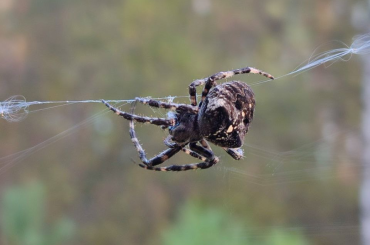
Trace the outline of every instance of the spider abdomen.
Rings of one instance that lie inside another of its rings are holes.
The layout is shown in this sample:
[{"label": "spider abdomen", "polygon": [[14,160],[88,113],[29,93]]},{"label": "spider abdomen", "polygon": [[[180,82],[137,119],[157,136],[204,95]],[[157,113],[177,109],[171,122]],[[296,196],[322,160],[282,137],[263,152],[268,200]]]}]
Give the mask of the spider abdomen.
[{"label": "spider abdomen", "polygon": [[238,81],[233,81],[221,84],[213,88],[209,93],[202,104],[199,111],[198,120],[199,130],[206,139],[218,146],[230,148],[237,148],[242,146],[251,121],[252,121],[255,104],[254,94],[251,88],[246,83]]}]

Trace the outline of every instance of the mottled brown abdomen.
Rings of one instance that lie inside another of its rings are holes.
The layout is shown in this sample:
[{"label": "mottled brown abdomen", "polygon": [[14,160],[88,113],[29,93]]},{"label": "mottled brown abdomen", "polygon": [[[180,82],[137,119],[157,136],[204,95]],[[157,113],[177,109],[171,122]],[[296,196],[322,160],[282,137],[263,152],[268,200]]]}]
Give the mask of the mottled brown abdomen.
[{"label": "mottled brown abdomen", "polygon": [[238,81],[233,81],[221,84],[213,88],[208,94],[199,111],[198,120],[199,127],[203,137],[218,146],[232,148],[237,148],[242,146],[251,121],[252,121],[255,104],[254,94],[251,88],[246,83]]}]

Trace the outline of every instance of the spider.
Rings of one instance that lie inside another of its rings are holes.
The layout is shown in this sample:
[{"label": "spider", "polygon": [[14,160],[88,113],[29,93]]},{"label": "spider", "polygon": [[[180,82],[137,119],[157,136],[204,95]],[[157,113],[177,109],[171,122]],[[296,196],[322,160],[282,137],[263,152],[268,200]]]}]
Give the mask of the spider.
[{"label": "spider", "polygon": [[[229,78],[235,75],[249,73],[260,74],[271,79],[275,79],[272,75],[251,67],[244,68],[223,72],[219,72],[209,77],[193,81],[189,86],[190,101],[190,105],[186,104],[168,103],[148,98],[136,98],[136,101],[149,106],[171,110],[168,114],[168,118],[155,118],[135,115],[133,106],[131,113],[121,111],[103,100],[102,101],[108,108],[118,115],[130,121],[129,126],[130,137],[137,151],[142,162],[139,166],[148,170],[165,171],[182,171],[194,169],[207,169],[219,162],[219,158],[215,156],[207,141],[221,147],[233,158],[239,160],[243,158],[243,151],[240,147],[243,145],[243,141],[253,117],[255,103],[254,94],[251,88],[246,83],[238,81],[232,81],[218,85],[214,81]],[[170,135],[164,140],[164,144],[169,148],[154,157],[148,160],[145,152],[138,140],[134,128],[134,121],[141,123],[148,123],[160,126],[164,129],[168,129]],[[199,163],[180,165],[172,165],[164,167],[155,167],[181,151],[202,161]],[[196,87],[204,84],[200,103],[197,105]]]}]

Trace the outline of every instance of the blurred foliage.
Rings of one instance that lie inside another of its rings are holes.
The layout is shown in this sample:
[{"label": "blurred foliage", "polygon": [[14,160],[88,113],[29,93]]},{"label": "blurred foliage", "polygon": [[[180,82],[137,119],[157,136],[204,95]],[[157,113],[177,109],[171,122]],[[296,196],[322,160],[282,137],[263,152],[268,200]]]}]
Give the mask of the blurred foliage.
[{"label": "blurred foliage", "polygon": [[75,227],[74,223],[69,218],[60,218],[51,224],[46,221],[47,210],[45,190],[43,186],[39,183],[31,183],[26,185],[9,188],[2,196],[1,211],[1,223],[2,233],[4,237],[2,240],[8,244],[17,245],[52,245],[63,244],[72,238],[74,233]]},{"label": "blurred foliage", "polygon": [[176,221],[166,230],[164,231],[162,245],[170,245],[174,244],[179,245],[191,244],[196,245],[210,244],[217,245],[222,245],[226,244],[233,245],[261,244],[272,245],[304,245],[309,244],[301,233],[288,232],[281,228],[275,228],[271,230],[266,230],[257,234],[259,235],[254,234],[248,230],[248,226],[237,221],[236,218],[233,219],[225,212],[215,208],[205,208],[194,202],[183,205],[178,212]]},{"label": "blurred foliage", "polygon": [[[188,219],[202,227],[207,224],[220,232],[220,222],[226,222],[229,241],[240,242],[240,233],[250,227],[301,227],[302,235],[294,235],[280,230],[267,232],[270,244],[281,240],[302,243],[306,239],[312,244],[359,244],[358,182],[361,171],[360,156],[362,143],[360,130],[361,106],[361,65],[356,56],[348,62],[338,62],[329,67],[321,66],[302,74],[253,87],[257,100],[255,116],[244,147],[246,157],[241,161],[234,161],[220,148],[212,147],[221,160],[217,167],[204,171],[181,173],[154,173],[135,166],[130,158],[138,162],[137,153],[129,138],[127,121],[107,112],[78,127],[80,122],[106,108],[101,104],[80,104],[32,113],[23,122],[12,124],[0,120],[0,157],[20,153],[0,160],[0,191],[6,198],[14,189],[34,202],[42,202],[26,208],[21,201],[11,205],[11,209],[25,208],[17,217],[33,221],[22,221],[28,229],[33,222],[37,223],[32,230],[41,243],[53,236],[46,230],[73,229],[58,219],[73,216],[76,232],[71,244],[160,244],[160,234],[170,227],[183,227],[182,221],[173,221],[182,205],[194,199],[202,202],[205,206],[192,208],[199,216],[189,215]],[[41,100],[129,99],[139,96],[164,97],[170,95],[187,95],[190,82],[217,72],[249,65],[278,76],[288,73],[312,55],[313,50],[323,51],[338,47],[329,40],[339,40],[349,44],[353,36],[364,31],[359,26],[368,25],[363,13],[367,3],[361,0],[227,0],[154,0],[0,0],[0,97],[4,100],[12,95],[23,94],[28,101]],[[167,134],[154,126],[136,125],[137,133],[150,157],[166,148],[162,143]],[[18,237],[25,239],[26,233],[15,224],[6,222],[8,240]],[[19,186],[21,182],[34,178],[47,187],[47,192]],[[161,117],[167,112],[138,106],[136,113]],[[168,164],[188,164],[193,158],[178,153]],[[76,129],[69,134],[62,133],[38,149],[22,152],[72,127]],[[245,75],[234,78],[250,84],[263,79],[259,76]],[[311,226],[318,230],[333,226],[330,232],[309,233]],[[343,231],[337,224],[355,228]],[[227,213],[216,210],[227,206]],[[175,101],[188,103],[188,98]]]},{"label": "blurred foliage", "polygon": [[204,244],[210,244],[219,245],[228,244],[232,245],[247,244],[248,237],[246,235],[243,231],[243,226],[235,221],[231,220],[229,216],[218,210],[213,208],[209,209],[203,208],[195,203],[188,203],[179,210],[177,221],[171,225],[164,233],[163,238],[163,245],[178,244],[178,245],[189,244],[199,245]]},{"label": "blurred foliage", "polygon": [[301,233],[297,232],[288,232],[285,230],[280,228],[276,228],[269,232],[265,238],[264,244],[269,245],[308,245],[309,243],[306,239]]}]

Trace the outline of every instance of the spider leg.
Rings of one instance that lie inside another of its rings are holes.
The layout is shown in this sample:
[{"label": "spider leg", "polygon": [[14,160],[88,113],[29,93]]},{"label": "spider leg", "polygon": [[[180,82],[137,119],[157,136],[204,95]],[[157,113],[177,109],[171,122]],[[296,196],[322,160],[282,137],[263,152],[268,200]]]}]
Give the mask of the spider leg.
[{"label": "spider leg", "polygon": [[202,161],[206,161],[209,159],[199,154],[194,151],[187,148],[182,148],[182,151],[187,154],[193,157],[201,160]]},{"label": "spider leg", "polygon": [[244,157],[244,153],[242,149],[240,148],[223,148],[228,154],[236,160],[239,160],[243,158]]},{"label": "spider leg", "polygon": [[[262,75],[271,79],[275,78],[271,75],[258,69],[250,67],[244,67],[244,68],[232,70],[231,71],[219,72],[207,78],[196,80],[192,82],[189,86],[189,91],[191,103],[192,105],[196,105],[196,91],[195,87],[198,86],[206,84],[202,92],[202,94],[201,103],[203,102],[209,91],[212,87],[216,85],[215,81],[232,77],[233,76],[240,74],[252,73],[253,74],[258,74]],[[199,108],[200,106],[201,104],[199,104]]]},{"label": "spider leg", "polygon": [[144,150],[138,140],[134,129],[134,122],[132,119],[129,124],[130,126],[130,131],[129,129],[131,139],[139,154],[139,156],[144,165],[140,164],[139,163],[140,166],[145,168],[149,168],[153,166],[158,165],[162,163],[167,160],[180,151],[183,147],[183,146],[176,145],[176,146],[167,149],[162,152],[154,157],[148,160],[146,157],[146,154]]},{"label": "spider leg", "polygon": [[[103,101],[106,106],[117,114],[122,116],[130,121],[129,125],[130,127],[129,133],[132,141],[137,151],[142,162],[139,166],[146,169],[150,170],[161,171],[182,171],[194,169],[205,169],[210,167],[214,165],[219,162],[218,158],[214,156],[213,152],[200,146],[195,147],[191,146],[191,148],[196,149],[193,151],[188,149],[182,150],[186,153],[194,157],[205,161],[192,164],[180,165],[173,165],[165,167],[154,167],[160,164],[167,160],[184,148],[185,145],[179,145],[175,143],[170,142],[171,138],[167,137],[165,140],[165,144],[170,147],[156,156],[148,160],[145,152],[138,140],[134,128],[134,120],[138,121],[133,113],[134,107],[132,109],[131,114],[119,111],[119,110],[109,105],[107,102]],[[198,151],[202,154],[199,154],[195,151]],[[196,146],[196,143],[191,144]]]},{"label": "spider leg", "polygon": [[198,163],[182,165],[173,165],[165,167],[155,167],[147,166],[143,164],[139,164],[140,167],[150,170],[159,171],[182,171],[200,169],[206,169],[211,167],[220,161],[219,160],[217,157],[213,157],[215,158],[209,160]]},{"label": "spider leg", "polygon": [[[197,153],[192,150],[183,147],[181,150],[185,153],[191,156],[199,159],[206,162],[207,158]],[[170,148],[173,148],[178,145],[177,144],[173,142],[171,142],[172,137],[170,134],[164,141],[165,145]]]},{"label": "spider leg", "polygon": [[120,110],[112,106],[107,102],[103,100],[101,101],[112,111],[116,114],[128,120],[134,120],[141,123],[148,123],[153,124],[159,126],[163,126],[168,127],[174,124],[174,120],[172,119],[158,118],[144,117],[135,115],[131,113],[127,113]]},{"label": "spider leg", "polygon": [[176,143],[172,142],[172,137],[173,136],[169,135],[165,138],[164,143],[167,147],[172,148],[176,147],[177,145]]},{"label": "spider leg", "polygon": [[178,112],[195,112],[195,114],[198,110],[198,108],[197,107],[185,104],[169,103],[168,103],[161,101],[145,98],[137,97],[136,100],[143,104],[148,105],[154,107],[167,109],[171,110],[175,110]]},{"label": "spider leg", "polygon": [[205,79],[199,79],[194,81],[189,85],[189,89],[190,101],[192,106],[197,106],[196,89],[197,86],[200,86],[205,84]]},{"label": "spider leg", "polygon": [[211,148],[206,140],[204,138],[198,142],[205,148],[209,150],[211,150]]},{"label": "spider leg", "polygon": [[197,145],[197,143],[195,142],[189,144],[190,149],[199,154],[200,155],[201,155],[207,158],[207,159],[211,159],[215,157],[213,152],[211,152],[213,151],[202,146]]},{"label": "spider leg", "polygon": [[143,164],[139,164],[140,167],[150,170],[161,171],[183,171],[193,169],[205,169],[210,167],[216,164],[220,160],[212,155],[212,158],[204,158],[198,155],[198,154],[187,149],[184,150],[184,152],[194,157],[201,159],[206,159],[203,162],[194,164],[180,165],[173,165],[166,167],[153,167],[162,163],[183,149],[183,146],[172,144],[171,145],[172,148],[167,149],[151,159],[147,160],[145,152],[142,147],[137,138],[134,128],[134,122],[132,119],[129,124],[130,126],[130,133],[131,139],[137,150],[140,158]]},{"label": "spider leg", "polygon": [[213,152],[210,150],[202,146],[198,146],[195,142],[189,144],[190,150],[186,148],[182,148],[182,151],[189,155],[199,159],[203,161],[200,163],[189,164],[183,165],[172,165],[167,167],[155,168],[147,168],[151,170],[162,171],[184,171],[194,169],[204,169],[212,167],[214,165],[219,162],[219,161],[218,157],[214,156]]},{"label": "spider leg", "polygon": [[[140,167],[150,170],[159,171],[182,171],[198,169],[204,169],[212,167],[214,165],[219,162],[219,160],[210,150],[206,149],[201,146],[193,146],[197,143],[189,143],[191,144],[190,148],[192,149],[183,148],[183,146],[177,146],[184,152],[189,155],[199,159],[203,161],[199,163],[180,165],[173,165],[165,167],[159,167],[149,166],[145,164],[139,164]],[[165,142],[166,144],[166,139]]]}]

